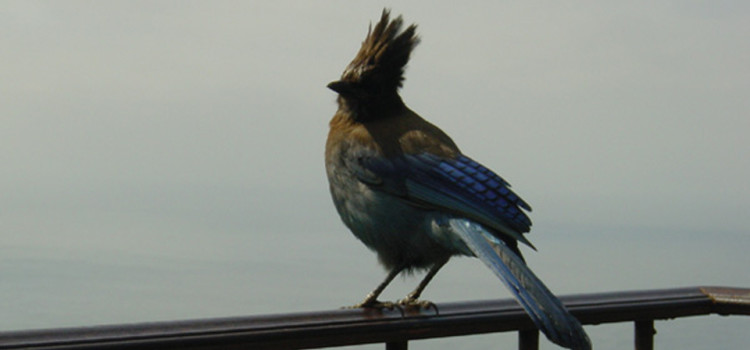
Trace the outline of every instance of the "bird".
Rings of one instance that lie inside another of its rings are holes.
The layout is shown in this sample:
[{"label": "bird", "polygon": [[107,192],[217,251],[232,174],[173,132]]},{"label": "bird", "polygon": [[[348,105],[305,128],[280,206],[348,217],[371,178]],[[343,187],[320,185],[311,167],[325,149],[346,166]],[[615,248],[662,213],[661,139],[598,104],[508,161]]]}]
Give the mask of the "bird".
[{"label": "bird", "polygon": [[412,51],[420,41],[414,23],[404,29],[402,15],[392,19],[386,7],[375,27],[371,24],[359,51],[337,80],[326,85],[336,93],[338,108],[330,122],[325,149],[325,168],[334,205],[345,226],[362,242],[377,254],[378,260],[388,271],[386,278],[355,307],[383,307],[388,304],[378,301],[379,295],[398,274],[427,271],[423,279],[413,291],[393,305],[414,306],[424,305],[419,296],[441,268],[454,256],[469,256],[478,258],[507,286],[534,323],[552,342],[570,349],[587,350],[591,348],[590,341],[580,323],[528,267],[519,248],[519,242],[537,250],[523,235],[530,231],[531,222],[527,214],[532,208],[510,188],[510,184],[494,172],[464,154],[446,133],[407,107],[399,95],[404,79],[404,72]]}]

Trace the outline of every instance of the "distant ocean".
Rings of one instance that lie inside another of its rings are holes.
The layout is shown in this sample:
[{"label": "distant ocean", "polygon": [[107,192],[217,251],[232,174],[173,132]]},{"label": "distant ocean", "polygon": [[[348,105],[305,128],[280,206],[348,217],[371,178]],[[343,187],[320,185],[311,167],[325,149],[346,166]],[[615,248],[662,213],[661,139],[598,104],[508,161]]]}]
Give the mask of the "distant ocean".
[{"label": "distant ocean", "polygon": [[[326,310],[356,303],[385,276],[372,255],[332,217],[316,221],[302,220],[311,224],[295,229],[292,224],[245,229],[242,225],[222,227],[218,221],[185,220],[173,217],[141,216],[125,213],[68,213],[36,217],[4,216],[0,249],[0,331],[30,329]],[[524,250],[530,265],[556,294],[711,285],[750,287],[748,248],[750,240],[745,232],[703,232],[588,229],[576,232],[570,226],[536,231],[531,236],[539,251]],[[744,349],[750,344],[750,317],[729,317],[709,316],[656,322],[656,347],[663,349]],[[443,269],[426,291],[424,297],[435,302],[511,297],[498,280],[475,259],[456,258]],[[413,349],[466,349],[515,348],[516,334],[508,333],[411,342]],[[633,348],[633,324],[586,326],[597,350]],[[399,299],[418,282],[418,277],[398,278],[383,298]],[[542,349],[556,348],[543,340]],[[380,344],[361,348],[383,348]]]}]

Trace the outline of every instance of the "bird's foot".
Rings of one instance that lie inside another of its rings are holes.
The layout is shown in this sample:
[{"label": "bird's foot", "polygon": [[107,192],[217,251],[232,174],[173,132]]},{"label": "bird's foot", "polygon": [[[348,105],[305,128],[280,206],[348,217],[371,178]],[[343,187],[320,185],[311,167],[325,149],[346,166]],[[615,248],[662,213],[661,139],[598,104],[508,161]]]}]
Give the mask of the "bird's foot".
[{"label": "bird's foot", "polygon": [[390,302],[389,301],[383,302],[377,300],[375,295],[371,293],[361,302],[352,306],[344,307],[345,309],[368,308],[377,309],[381,309],[393,310],[397,308],[401,311],[403,311],[401,306],[396,303]]},{"label": "bird's foot", "polygon": [[352,306],[344,307],[344,309],[365,309],[376,310],[382,313],[384,310],[391,311],[397,310],[403,317],[405,313],[404,307],[397,303],[389,302],[383,302],[376,300],[366,300],[362,302]]},{"label": "bird's foot", "polygon": [[438,310],[437,305],[430,301],[424,300],[420,300],[414,297],[408,296],[407,297],[398,301],[397,304],[403,307],[410,308],[415,308],[428,310],[429,309],[433,309],[437,312]]},{"label": "bird's foot", "polygon": [[374,299],[372,300],[365,300],[359,303],[352,306],[343,307],[347,309],[366,308],[385,309],[392,310],[396,308],[400,308],[399,304],[387,301],[383,302]]}]

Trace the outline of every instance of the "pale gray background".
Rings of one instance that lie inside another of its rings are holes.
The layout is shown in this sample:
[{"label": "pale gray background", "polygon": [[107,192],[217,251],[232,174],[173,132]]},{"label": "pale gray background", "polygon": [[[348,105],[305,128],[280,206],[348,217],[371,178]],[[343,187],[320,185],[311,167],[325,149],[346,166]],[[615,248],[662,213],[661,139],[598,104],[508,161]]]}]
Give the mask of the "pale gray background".
[{"label": "pale gray background", "polygon": [[[0,330],[324,310],[359,301],[384,275],[373,256],[341,225],[328,196],[322,156],[328,121],[335,110],[335,94],[324,87],[339,76],[384,6],[418,24],[423,40],[413,56],[402,93],[409,106],[450,133],[463,151],[503,175],[534,208],[532,240],[540,252],[525,251],[531,267],[559,294],[714,284],[750,287],[750,232],[748,133],[750,126],[750,3],[745,1],[527,2],[464,1],[371,3],[335,1],[295,2],[85,1],[2,1],[0,9]],[[750,319],[707,317],[657,323],[657,347],[743,349],[750,341]],[[436,302],[510,297],[493,275],[474,259],[456,259],[444,269],[424,295]],[[513,334],[414,342],[414,349],[515,347]],[[587,327],[598,350],[632,348],[632,325]],[[417,278],[398,279],[384,297],[398,299],[417,283]]]}]

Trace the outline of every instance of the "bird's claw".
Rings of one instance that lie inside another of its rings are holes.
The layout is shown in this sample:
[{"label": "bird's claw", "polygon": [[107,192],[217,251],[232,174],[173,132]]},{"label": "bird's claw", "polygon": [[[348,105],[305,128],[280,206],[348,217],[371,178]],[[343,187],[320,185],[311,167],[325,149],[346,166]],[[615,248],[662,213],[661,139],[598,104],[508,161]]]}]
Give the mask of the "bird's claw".
[{"label": "bird's claw", "polygon": [[385,309],[390,310],[399,309],[399,311],[403,312],[402,305],[388,301],[384,302],[379,301],[374,299],[372,300],[365,300],[352,306],[343,307],[346,309],[368,308],[377,309]]},{"label": "bird's claw", "polygon": [[437,312],[438,310],[437,305],[430,301],[426,300],[420,300],[416,298],[411,297],[407,297],[402,299],[397,302],[398,305],[408,308],[415,308],[428,310],[429,309],[433,309]]}]

